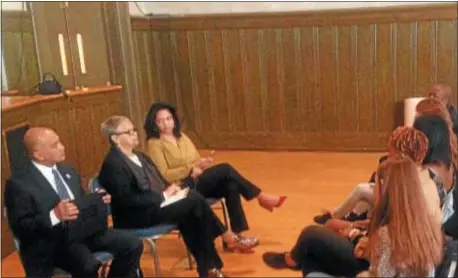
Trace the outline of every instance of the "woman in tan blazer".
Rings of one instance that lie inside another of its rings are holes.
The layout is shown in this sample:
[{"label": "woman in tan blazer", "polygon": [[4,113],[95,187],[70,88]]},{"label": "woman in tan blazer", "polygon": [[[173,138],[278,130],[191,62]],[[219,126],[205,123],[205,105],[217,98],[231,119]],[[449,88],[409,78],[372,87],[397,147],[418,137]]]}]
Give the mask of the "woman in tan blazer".
[{"label": "woman in tan blazer", "polygon": [[232,231],[239,235],[240,243],[251,248],[259,244],[258,238],[241,236],[241,232],[248,230],[248,225],[241,201],[241,195],[247,202],[256,198],[260,206],[270,211],[282,205],[286,197],[269,194],[265,193],[258,187],[244,177],[228,163],[212,165],[213,160],[212,156],[206,157],[201,157],[195,146],[188,136],[181,131],[180,122],[174,107],[166,103],[159,102],[152,104],[146,117],[144,127],[147,137],[147,152],[165,179],[170,183],[181,183],[190,187],[195,187],[205,198],[224,198],[227,206]]}]

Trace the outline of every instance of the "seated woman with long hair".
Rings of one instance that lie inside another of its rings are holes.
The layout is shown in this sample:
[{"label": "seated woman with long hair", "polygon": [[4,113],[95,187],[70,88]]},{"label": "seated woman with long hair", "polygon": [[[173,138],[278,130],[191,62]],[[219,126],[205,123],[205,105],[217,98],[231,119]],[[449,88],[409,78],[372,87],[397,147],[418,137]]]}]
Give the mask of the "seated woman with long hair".
[{"label": "seated woman with long hair", "polygon": [[[431,205],[438,220],[440,223],[442,216],[439,206],[440,205],[435,184],[430,175],[428,168],[422,165],[428,146],[428,140],[423,133],[410,127],[402,126],[394,130],[389,140],[388,146],[389,154],[395,154],[401,152],[408,154],[418,165],[419,174],[421,179],[422,187],[431,204]],[[374,203],[374,183],[359,184],[338,208],[338,211],[351,211],[359,202],[364,201],[369,205],[369,215]],[[322,223],[329,227],[333,227],[337,225],[339,229],[344,228],[350,225],[349,221],[340,220],[336,217],[331,217]],[[379,162],[381,163],[386,159],[384,159]]]},{"label": "seated woman with long hair", "polygon": [[[245,246],[245,250],[237,251],[249,251],[259,243],[258,239],[254,237],[245,237],[240,234],[248,229],[248,223],[242,205],[240,195],[247,201],[257,199],[260,206],[270,211],[281,206],[285,200],[286,196],[279,196],[265,193],[257,186],[245,178],[229,164],[225,163],[212,165],[213,157],[202,158],[194,145],[188,136],[182,132],[176,109],[168,104],[159,102],[152,104],[146,117],[144,127],[147,138],[147,152],[156,165],[163,177],[170,183],[182,183],[187,186],[193,187],[206,198],[224,198],[227,206],[232,231],[237,234],[238,246]],[[224,247],[228,251],[237,249]]]},{"label": "seated woman with long hair", "polygon": [[451,150],[451,138],[455,137],[454,135],[450,136],[450,130],[449,125],[439,116],[434,115],[420,116],[415,119],[413,127],[422,132],[428,138],[429,146],[427,154],[423,162],[433,173],[436,184],[438,188],[438,192],[440,199],[442,211],[444,216],[442,221],[444,230],[447,235],[458,240],[458,215],[456,212],[458,209],[458,190],[456,190],[456,185],[458,180],[457,176],[456,169],[453,163],[453,158]]},{"label": "seated woman with long hair", "polygon": [[417,188],[421,187],[416,164],[409,156],[398,156],[390,158],[379,166],[377,173],[375,192],[375,208],[372,216],[368,239],[368,247],[367,252],[363,252],[364,256],[370,259],[369,273],[362,273],[358,276],[379,277],[433,277],[435,267],[442,261],[442,247],[443,237],[440,225],[427,209],[427,201],[424,194]]},{"label": "seated woman with long hair", "polygon": [[[373,203],[373,180],[374,174],[370,182],[358,184],[342,203],[335,209],[316,216],[313,220],[319,224],[325,224],[330,219],[337,219],[341,218],[349,213],[353,214],[353,219],[355,214],[351,211],[357,211],[359,216],[360,215],[364,216],[355,219],[363,219],[368,214],[359,209],[355,209],[356,205],[363,202],[369,209]],[[438,116],[445,121],[449,130],[451,151],[451,156],[454,168],[458,168],[458,145],[456,136],[453,129],[453,123],[449,111],[442,101],[436,98],[426,98],[418,103],[416,107],[416,117],[423,116]],[[382,162],[387,156],[381,158],[379,162]]]},{"label": "seated woman with long hair", "polygon": [[[306,227],[302,232],[295,245],[290,252],[280,253],[268,252],[264,254],[263,258],[266,264],[274,268],[302,268],[304,276],[314,272],[324,272],[338,276],[354,276],[361,271],[368,268],[368,264],[361,255],[360,248],[355,248],[362,239],[363,244],[365,242],[367,230],[363,227],[347,223],[347,225],[338,225],[333,218],[325,224],[327,226],[318,226],[314,225]],[[439,226],[441,222],[441,212],[439,206],[439,200],[436,188],[434,182],[430,179],[428,171],[422,164],[428,148],[428,140],[421,132],[411,127],[404,126],[396,129],[390,138],[389,144],[390,156],[395,156],[401,154],[408,156],[416,163],[416,173],[417,179],[421,181],[419,186],[422,190],[417,190],[427,197],[425,206],[431,217],[433,217]]]}]

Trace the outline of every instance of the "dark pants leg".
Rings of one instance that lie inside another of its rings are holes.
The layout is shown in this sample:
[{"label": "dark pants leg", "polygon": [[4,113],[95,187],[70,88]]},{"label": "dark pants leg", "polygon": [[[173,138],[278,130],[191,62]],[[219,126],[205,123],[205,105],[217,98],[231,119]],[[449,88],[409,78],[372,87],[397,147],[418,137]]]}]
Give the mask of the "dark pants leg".
[{"label": "dark pants leg", "polygon": [[232,232],[239,233],[248,229],[248,225],[247,221],[240,198],[240,194],[247,200],[251,200],[257,196],[258,196],[261,191],[259,188],[243,177],[231,166],[226,163],[216,165],[205,170],[199,178],[197,182],[196,188],[205,198],[224,198],[227,206]]},{"label": "dark pants leg", "polygon": [[[24,261],[24,258],[21,254],[21,257],[26,275],[26,277],[52,277],[53,271],[55,267],[55,254],[51,253],[50,255],[46,256],[44,255],[39,257],[39,256],[31,258],[26,258]],[[52,251],[52,248],[48,249]]]},{"label": "dark pants leg", "polygon": [[354,276],[368,266],[361,260],[356,258],[353,254],[353,244],[347,239],[339,235],[335,232],[325,227],[319,226],[308,226],[303,230],[291,252],[291,256],[294,261],[301,265],[304,277],[311,272],[317,271],[326,273],[337,276]]},{"label": "dark pants leg", "polygon": [[104,251],[112,253],[114,257],[108,277],[137,277],[137,271],[140,267],[140,259],[143,249],[142,241],[126,232],[114,229],[108,229],[89,238],[84,242],[71,244],[62,250],[58,260],[58,265],[72,274],[72,277],[95,277],[100,264],[92,255],[93,252],[100,251]]},{"label": "dark pants leg", "polygon": [[226,229],[211,209],[202,195],[192,189],[186,198],[161,209],[160,214],[160,222],[165,223],[177,223],[180,231],[187,246],[197,262],[197,269],[200,277],[206,277],[210,269],[215,268],[222,269],[223,263],[218,253],[215,248],[214,239],[224,233]]}]

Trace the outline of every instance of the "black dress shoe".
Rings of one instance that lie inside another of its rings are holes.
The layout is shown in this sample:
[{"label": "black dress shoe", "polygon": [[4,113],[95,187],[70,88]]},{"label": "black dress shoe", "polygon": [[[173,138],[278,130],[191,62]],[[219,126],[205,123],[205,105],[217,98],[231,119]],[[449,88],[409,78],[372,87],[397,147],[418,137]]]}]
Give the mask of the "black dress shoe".
[{"label": "black dress shoe", "polygon": [[263,254],[263,261],[270,267],[276,269],[285,269],[300,270],[300,266],[295,266],[293,267],[286,264],[285,257],[286,253],[267,252]]},{"label": "black dress shoe", "polygon": [[332,218],[331,212],[330,214],[329,212],[327,213],[315,216],[314,218],[314,222],[318,224],[324,225],[328,220]]},{"label": "black dress shoe", "polygon": [[346,216],[341,219],[346,221],[353,222],[367,219],[368,212],[366,210],[366,212],[359,214],[354,213],[356,212],[351,212]]}]

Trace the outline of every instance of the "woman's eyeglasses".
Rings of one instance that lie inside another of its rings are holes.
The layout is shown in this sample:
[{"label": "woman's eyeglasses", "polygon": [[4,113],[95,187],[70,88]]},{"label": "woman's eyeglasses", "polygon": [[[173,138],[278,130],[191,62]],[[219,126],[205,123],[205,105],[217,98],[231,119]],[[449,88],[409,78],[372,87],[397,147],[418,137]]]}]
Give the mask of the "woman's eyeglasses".
[{"label": "woman's eyeglasses", "polygon": [[112,133],[114,134],[112,135],[124,135],[122,134],[135,135],[133,134],[137,133],[137,129],[135,128],[125,131]]}]

